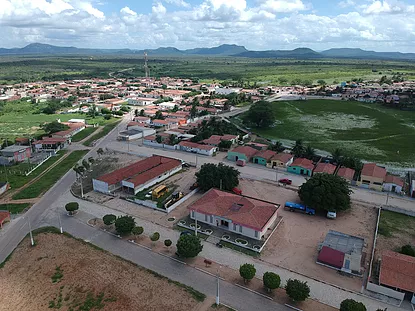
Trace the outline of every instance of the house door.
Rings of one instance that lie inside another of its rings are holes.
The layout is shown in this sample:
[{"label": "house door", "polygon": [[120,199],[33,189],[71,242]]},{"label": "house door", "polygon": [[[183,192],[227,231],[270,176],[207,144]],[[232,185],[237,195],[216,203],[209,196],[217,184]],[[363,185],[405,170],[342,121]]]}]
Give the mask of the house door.
[{"label": "house door", "polygon": [[300,171],[301,176],[302,175],[304,175],[304,170],[302,168]]},{"label": "house door", "polygon": [[392,192],[396,192],[396,185],[393,185],[392,188]]},{"label": "house door", "polygon": [[221,220],[221,221],[220,225],[227,228],[229,227],[229,222],[224,220]]},{"label": "house door", "polygon": [[258,164],[258,160],[259,159],[255,158],[254,163]]},{"label": "house door", "polygon": [[350,270],[350,260],[346,259],[345,262],[345,269]]},{"label": "house door", "polygon": [[238,161],[239,157],[237,156],[235,156],[235,161]]}]

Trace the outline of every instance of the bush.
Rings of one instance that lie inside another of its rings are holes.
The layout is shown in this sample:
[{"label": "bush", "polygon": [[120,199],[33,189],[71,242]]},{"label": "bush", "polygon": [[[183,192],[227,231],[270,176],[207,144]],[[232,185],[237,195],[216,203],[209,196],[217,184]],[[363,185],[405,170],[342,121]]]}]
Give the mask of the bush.
[{"label": "bush", "polygon": [[144,230],[143,227],[139,226],[137,226],[133,228],[131,233],[136,236],[143,234]]},{"label": "bush", "polygon": [[240,276],[243,278],[245,283],[249,281],[255,276],[256,270],[253,264],[250,264],[246,263],[246,264],[241,265],[239,269]]},{"label": "bush", "polygon": [[172,241],[168,239],[167,238],[164,242],[164,244],[166,247],[170,247],[172,245]]},{"label": "bush", "polygon": [[306,282],[301,282],[300,280],[294,279],[295,280],[289,279],[286,284],[285,289],[287,294],[293,301],[297,302],[306,300],[309,296],[310,292],[310,289]]},{"label": "bush", "polygon": [[121,216],[117,218],[115,222],[115,227],[118,234],[122,235],[126,235],[132,232],[132,231],[135,226],[135,221],[133,217],[129,216]]},{"label": "bush", "polygon": [[109,225],[113,224],[116,220],[116,216],[112,214],[108,214],[104,216],[103,217],[103,221],[105,225]]},{"label": "bush", "polygon": [[272,272],[265,272],[263,276],[263,283],[265,288],[269,291],[270,291],[273,289],[279,288],[281,281],[280,276]]},{"label": "bush", "polygon": [[79,204],[76,202],[69,202],[71,203],[67,203],[65,206],[66,211],[68,211],[70,215],[73,215],[75,211],[77,211],[79,208]]},{"label": "bush", "polygon": [[343,301],[342,300],[340,307],[340,311],[366,311],[366,308],[363,303],[355,301],[356,300],[351,299],[347,299]]},{"label": "bush", "polygon": [[203,247],[200,240],[197,236],[191,235],[181,235],[176,245],[177,249],[177,254],[179,257],[190,258],[195,257],[202,251]]},{"label": "bush", "polygon": [[155,242],[159,240],[160,236],[161,235],[157,232],[156,232],[152,234],[150,238],[151,240],[151,241]]},{"label": "bush", "polygon": [[415,257],[415,249],[410,245],[406,245],[402,246],[400,253],[406,255],[410,256]]}]

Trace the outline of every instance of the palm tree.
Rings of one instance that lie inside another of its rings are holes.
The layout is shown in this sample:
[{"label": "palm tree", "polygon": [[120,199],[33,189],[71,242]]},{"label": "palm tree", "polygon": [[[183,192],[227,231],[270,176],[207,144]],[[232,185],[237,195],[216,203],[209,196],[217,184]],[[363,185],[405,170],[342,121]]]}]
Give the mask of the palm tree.
[{"label": "palm tree", "polygon": [[295,157],[300,158],[298,157],[303,157],[305,153],[305,148],[301,139],[300,139],[296,141],[294,147],[293,146],[292,151]]},{"label": "palm tree", "polygon": [[284,151],[285,149],[285,148],[281,142],[280,141],[276,141],[274,144],[270,145],[268,149],[273,151],[280,152]]},{"label": "palm tree", "polygon": [[316,154],[315,153],[315,149],[313,148],[309,145],[308,145],[305,150],[304,155],[306,158],[312,160]]},{"label": "palm tree", "polygon": [[102,148],[99,148],[97,151],[97,153],[99,157],[100,160],[101,158],[101,157],[104,152]]},{"label": "palm tree", "polygon": [[342,164],[342,163],[344,160],[344,155],[342,150],[338,148],[336,148],[332,154],[331,153],[334,162],[338,164]]}]

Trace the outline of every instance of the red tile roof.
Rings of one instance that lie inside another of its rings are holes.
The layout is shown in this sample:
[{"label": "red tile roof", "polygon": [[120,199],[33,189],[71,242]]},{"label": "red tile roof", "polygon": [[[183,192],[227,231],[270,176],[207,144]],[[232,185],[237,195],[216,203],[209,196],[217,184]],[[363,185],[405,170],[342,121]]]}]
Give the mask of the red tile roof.
[{"label": "red tile roof", "polygon": [[389,286],[397,288],[411,292],[415,292],[415,257],[413,257],[387,250],[382,253],[382,259],[380,273],[380,283]]},{"label": "red tile roof", "polygon": [[367,163],[363,165],[363,168],[361,174],[363,176],[369,176],[383,179],[384,180],[386,176],[386,172],[387,173],[385,168],[378,166],[374,163]]},{"label": "red tile roof", "polygon": [[196,148],[202,150],[211,150],[216,147],[212,146],[206,145],[204,145],[188,141],[182,141],[178,144],[181,146],[187,147],[190,148]]},{"label": "red tile roof", "polygon": [[281,163],[286,163],[290,161],[293,157],[294,156],[288,153],[279,153],[275,155],[270,159],[273,160],[277,160],[283,162]]},{"label": "red tile roof", "polygon": [[2,224],[9,216],[10,218],[10,213],[9,211],[1,210],[0,211],[0,224]]},{"label": "red tile roof", "polygon": [[[157,176],[171,169],[172,165],[173,167],[181,165],[181,162],[178,160],[170,158],[158,156],[153,156],[137,162],[125,167],[104,175],[96,179],[105,182],[109,185],[117,184],[123,180],[127,180],[135,184],[142,181],[146,179],[150,181],[152,174],[144,174],[153,171],[155,172]],[[145,178],[139,178],[140,175],[145,176]],[[162,166],[163,170],[157,168]],[[163,165],[168,164],[170,165]]]},{"label": "red tile roof", "polygon": [[403,187],[404,183],[404,181],[401,177],[389,174],[387,174],[385,179],[384,182],[386,183],[390,183],[398,185],[402,187]]},{"label": "red tile roof", "polygon": [[297,166],[306,169],[313,170],[314,166],[313,162],[311,160],[304,158],[298,158],[293,161],[293,163],[289,166]]},{"label": "red tile roof", "polygon": [[324,163],[320,162],[320,164],[319,162],[313,172],[314,173],[325,173],[332,174],[335,172],[336,168],[336,166],[332,164],[328,163]]},{"label": "red tile roof", "polygon": [[318,262],[319,262],[341,269],[343,266],[344,258],[345,254],[339,251],[326,246],[323,246],[318,256]]},{"label": "red tile roof", "polygon": [[355,173],[355,170],[349,168],[343,167],[342,167],[338,170],[337,175],[338,176],[345,178],[343,179],[350,180],[350,182],[353,178]]},{"label": "red tile roof", "polygon": [[198,200],[191,205],[188,209],[204,214],[219,216],[229,219],[234,223],[250,228],[257,231],[262,231],[269,221],[277,212],[278,208],[276,205],[262,201],[253,199],[222,191],[212,188],[207,192]]},{"label": "red tile roof", "polygon": [[213,135],[211,136],[207,139],[200,141],[203,143],[213,145],[217,145],[222,141],[228,141],[236,139],[237,136],[227,134],[227,135],[220,136],[222,135]]},{"label": "red tile roof", "polygon": [[240,146],[230,151],[233,152],[243,154],[249,159],[253,156],[258,152],[258,150],[248,146]]},{"label": "red tile roof", "polygon": [[268,161],[274,156],[276,155],[276,152],[271,150],[262,150],[258,152],[255,155],[255,157],[260,157],[266,159]]}]

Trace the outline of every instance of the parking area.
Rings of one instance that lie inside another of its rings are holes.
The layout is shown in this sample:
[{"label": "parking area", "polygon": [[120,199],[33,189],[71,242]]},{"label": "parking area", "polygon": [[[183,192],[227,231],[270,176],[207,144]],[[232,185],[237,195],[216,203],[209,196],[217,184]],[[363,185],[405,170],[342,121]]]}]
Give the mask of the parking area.
[{"label": "parking area", "polygon": [[309,216],[304,214],[287,211],[283,207],[286,201],[299,202],[297,192],[281,186],[277,188],[275,184],[243,179],[240,183],[240,187],[244,195],[250,196],[281,204],[279,215],[283,217],[283,221],[269,241],[261,255],[261,259],[267,262],[281,266],[311,277],[343,287],[359,291],[361,287],[363,279],[341,275],[335,270],[316,264],[318,253],[318,244],[322,242],[329,229],[364,238],[366,245],[363,251],[367,253],[364,266],[368,267],[376,222],[376,212],[375,208],[359,205],[353,205],[351,210],[338,214],[337,219],[333,220],[328,219],[322,215]]}]

